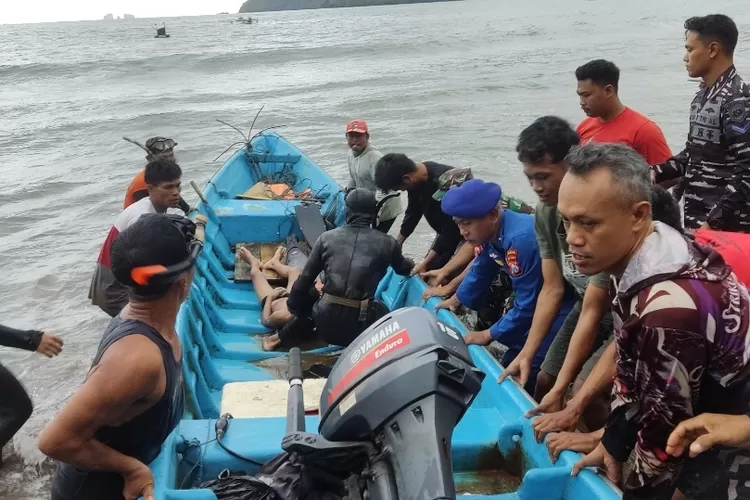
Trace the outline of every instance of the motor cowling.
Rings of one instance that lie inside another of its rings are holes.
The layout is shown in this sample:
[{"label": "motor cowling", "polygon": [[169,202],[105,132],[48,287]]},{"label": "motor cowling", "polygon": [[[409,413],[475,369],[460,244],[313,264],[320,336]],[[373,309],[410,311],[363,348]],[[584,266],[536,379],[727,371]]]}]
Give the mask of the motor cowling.
[{"label": "motor cowling", "polygon": [[383,449],[394,472],[400,500],[454,498],[455,492],[450,455],[450,445],[453,430],[480,390],[485,374],[475,367],[461,335],[423,308],[410,307],[397,310],[387,315],[362,333],[341,355],[328,378],[320,400],[321,421],[318,432],[329,441],[372,441]]}]

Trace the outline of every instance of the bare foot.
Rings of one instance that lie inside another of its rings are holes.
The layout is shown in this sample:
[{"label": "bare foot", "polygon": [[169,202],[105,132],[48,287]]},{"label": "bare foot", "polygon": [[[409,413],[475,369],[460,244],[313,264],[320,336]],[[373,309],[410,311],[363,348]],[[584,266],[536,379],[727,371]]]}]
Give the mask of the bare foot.
[{"label": "bare foot", "polygon": [[242,247],[239,251],[240,253],[240,258],[248,264],[249,264],[252,270],[256,269],[261,270],[261,263],[246,247]]},{"label": "bare foot", "polygon": [[272,351],[276,350],[279,346],[281,341],[277,333],[272,335],[268,335],[263,337],[262,344],[264,351]]},{"label": "bare foot", "polygon": [[555,463],[561,452],[565,450],[569,450],[587,454],[593,451],[599,444],[601,440],[599,432],[588,433],[572,432],[558,432],[547,435],[547,446],[550,457],[553,463]]},{"label": "bare foot", "polygon": [[279,245],[276,250],[273,256],[263,265],[264,269],[268,269],[275,270],[275,263],[283,264],[282,260],[285,254],[285,249],[283,246]]}]

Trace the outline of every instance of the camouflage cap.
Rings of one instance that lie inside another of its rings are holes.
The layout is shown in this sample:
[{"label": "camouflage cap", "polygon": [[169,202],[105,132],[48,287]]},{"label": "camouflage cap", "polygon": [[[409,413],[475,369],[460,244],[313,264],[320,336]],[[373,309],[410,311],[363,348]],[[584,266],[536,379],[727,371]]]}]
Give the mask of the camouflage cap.
[{"label": "camouflage cap", "polygon": [[454,168],[442,174],[438,180],[438,190],[433,195],[433,199],[440,202],[450,188],[462,185],[465,181],[473,179],[473,174],[470,168]]}]

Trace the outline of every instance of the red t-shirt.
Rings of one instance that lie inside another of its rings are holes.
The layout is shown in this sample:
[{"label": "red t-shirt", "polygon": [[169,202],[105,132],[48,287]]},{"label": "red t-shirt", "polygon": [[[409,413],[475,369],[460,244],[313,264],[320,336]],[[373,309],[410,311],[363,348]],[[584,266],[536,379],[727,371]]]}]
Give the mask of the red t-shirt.
[{"label": "red t-shirt", "polygon": [[694,233],[696,242],[705,246],[715,249],[732,269],[740,281],[746,285],[750,285],[750,234],[700,229]]},{"label": "red t-shirt", "polygon": [[652,121],[643,115],[627,107],[614,119],[605,123],[595,117],[587,117],[577,126],[577,132],[581,138],[581,145],[593,141],[599,143],[622,143],[628,145],[644,157],[650,165],[660,164],[672,157],[672,153],[660,128]]}]

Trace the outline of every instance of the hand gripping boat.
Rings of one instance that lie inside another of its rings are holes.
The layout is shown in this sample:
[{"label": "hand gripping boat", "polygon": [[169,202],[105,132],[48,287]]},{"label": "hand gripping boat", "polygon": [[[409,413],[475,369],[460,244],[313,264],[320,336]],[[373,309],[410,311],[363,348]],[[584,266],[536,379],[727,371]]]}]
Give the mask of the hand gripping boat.
[{"label": "hand gripping boat", "polygon": [[[207,183],[193,216],[206,215],[205,245],[198,260],[190,297],[181,307],[176,326],[182,343],[186,406],[183,420],[163,445],[161,454],[151,463],[157,500],[216,500],[214,491],[194,487],[222,475],[253,474],[285,449],[294,451],[305,460],[326,459],[348,477],[352,500],[357,489],[362,498],[378,499],[607,500],[621,498],[621,492],[600,475],[589,469],[571,478],[571,467],[582,455],[567,451],[552,465],[545,444],[536,442],[525,414],[534,402],[514,381],[495,382],[503,367],[482,347],[465,345],[460,338],[467,330],[449,310],[433,311],[439,299],[421,300],[426,284],[417,277],[405,279],[389,270],[375,294],[391,311],[345,350],[331,346],[301,348],[302,377],[296,367],[288,374],[289,352],[264,352],[260,340],[267,331],[260,323],[260,304],[252,288],[235,266],[235,250],[240,245],[278,244],[291,235],[306,238],[295,214],[313,209],[320,214],[327,229],[344,224],[344,197],[337,183],[305,154],[274,132],[261,132],[232,156]],[[276,188],[280,183],[290,188],[284,192]],[[289,375],[296,381],[290,392]]]}]

